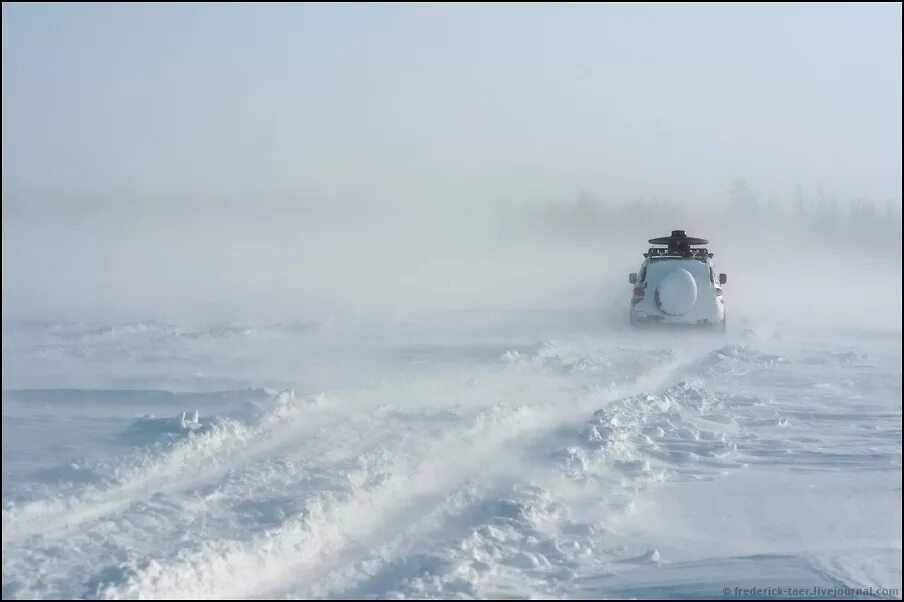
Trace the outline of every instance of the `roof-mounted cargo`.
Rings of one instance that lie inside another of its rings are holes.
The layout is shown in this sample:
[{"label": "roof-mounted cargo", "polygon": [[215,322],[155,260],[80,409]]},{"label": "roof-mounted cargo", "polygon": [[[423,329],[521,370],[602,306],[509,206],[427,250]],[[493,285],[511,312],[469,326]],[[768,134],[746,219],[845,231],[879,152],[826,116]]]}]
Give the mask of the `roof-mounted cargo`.
[{"label": "roof-mounted cargo", "polygon": [[691,248],[694,246],[708,244],[709,241],[705,239],[687,236],[684,230],[673,230],[670,236],[649,239],[649,243],[655,245],[665,245],[665,248],[652,247],[643,255],[648,258],[663,257],[691,257],[705,261],[705,259],[713,255],[705,248]]}]

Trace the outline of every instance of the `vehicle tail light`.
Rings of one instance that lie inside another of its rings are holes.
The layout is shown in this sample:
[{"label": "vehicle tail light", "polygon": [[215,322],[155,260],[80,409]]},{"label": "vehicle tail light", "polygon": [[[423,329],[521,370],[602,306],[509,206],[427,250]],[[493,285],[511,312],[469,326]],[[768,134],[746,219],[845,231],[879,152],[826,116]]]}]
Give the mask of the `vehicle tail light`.
[{"label": "vehicle tail light", "polygon": [[633,293],[635,297],[644,297],[645,288],[641,287],[635,287]]}]

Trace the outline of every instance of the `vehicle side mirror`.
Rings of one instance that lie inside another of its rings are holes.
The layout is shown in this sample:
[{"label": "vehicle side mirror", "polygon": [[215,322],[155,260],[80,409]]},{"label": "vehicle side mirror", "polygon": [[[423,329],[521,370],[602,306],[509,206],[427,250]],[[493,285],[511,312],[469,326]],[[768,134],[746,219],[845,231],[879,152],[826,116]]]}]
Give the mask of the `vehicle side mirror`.
[{"label": "vehicle side mirror", "polygon": [[631,284],[635,284],[637,280],[637,273],[630,273],[629,276],[629,281]]},{"label": "vehicle side mirror", "polygon": [[719,276],[719,280],[720,284],[725,284],[727,281],[727,275],[724,273],[720,273]]}]

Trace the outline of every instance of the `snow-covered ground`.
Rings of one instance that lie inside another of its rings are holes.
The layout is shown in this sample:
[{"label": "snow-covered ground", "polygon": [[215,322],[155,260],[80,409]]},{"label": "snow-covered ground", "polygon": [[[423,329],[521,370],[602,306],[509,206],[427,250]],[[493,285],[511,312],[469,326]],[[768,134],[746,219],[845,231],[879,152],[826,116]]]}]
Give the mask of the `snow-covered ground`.
[{"label": "snow-covered ground", "polygon": [[724,335],[635,333],[608,325],[593,312],[459,312],[373,322],[356,320],[190,324],[165,321],[117,324],[4,321],[3,331],[2,497],[3,597],[316,597],[343,598],[395,597],[671,597],[780,596],[901,598],[901,331],[800,329],[736,324]]}]

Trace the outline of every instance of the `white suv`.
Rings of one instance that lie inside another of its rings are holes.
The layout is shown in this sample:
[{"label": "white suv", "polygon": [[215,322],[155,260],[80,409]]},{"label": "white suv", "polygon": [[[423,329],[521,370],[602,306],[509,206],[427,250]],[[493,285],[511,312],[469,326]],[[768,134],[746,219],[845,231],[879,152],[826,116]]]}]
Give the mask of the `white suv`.
[{"label": "white suv", "polygon": [[629,280],[634,287],[629,320],[633,326],[668,325],[680,325],[710,327],[725,330],[725,313],[722,286],[728,280],[725,274],[716,272],[711,253],[698,246],[708,244],[707,240],[687,236],[683,230],[676,230],[668,237],[650,239],[649,243],[653,245],[644,255],[645,259],[639,273],[630,273]]}]

